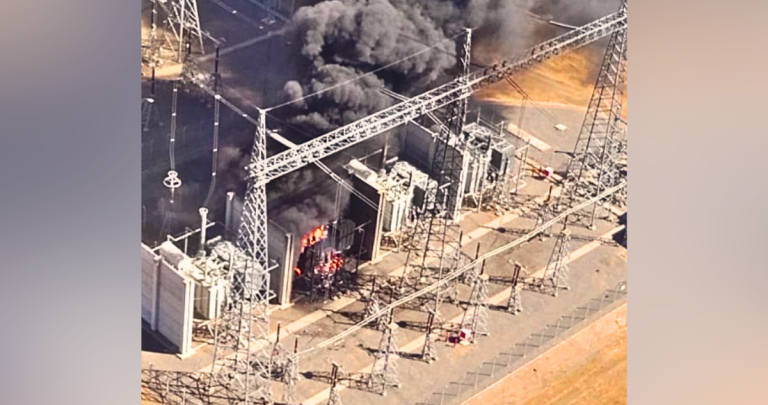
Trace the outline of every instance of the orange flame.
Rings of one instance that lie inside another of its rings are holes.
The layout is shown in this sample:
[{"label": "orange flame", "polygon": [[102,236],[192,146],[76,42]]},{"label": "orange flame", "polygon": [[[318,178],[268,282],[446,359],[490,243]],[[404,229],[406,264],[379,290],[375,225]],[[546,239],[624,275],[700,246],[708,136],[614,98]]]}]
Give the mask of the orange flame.
[{"label": "orange flame", "polygon": [[303,252],[306,247],[312,246],[316,244],[322,240],[328,238],[327,225],[322,225],[320,226],[303,237],[301,242],[302,246],[301,251]]},{"label": "orange flame", "polygon": [[301,276],[302,275],[302,271],[298,266],[294,268],[294,272],[295,272],[297,276]]}]

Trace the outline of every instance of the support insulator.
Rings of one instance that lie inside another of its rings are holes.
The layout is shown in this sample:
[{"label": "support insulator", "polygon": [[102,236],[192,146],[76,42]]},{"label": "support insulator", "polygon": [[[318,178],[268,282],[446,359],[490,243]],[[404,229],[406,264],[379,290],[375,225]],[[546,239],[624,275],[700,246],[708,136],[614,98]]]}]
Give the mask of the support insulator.
[{"label": "support insulator", "polygon": [[164,186],[172,190],[174,190],[178,188],[182,185],[182,181],[178,177],[178,173],[173,170],[169,170],[167,176],[163,181]]}]

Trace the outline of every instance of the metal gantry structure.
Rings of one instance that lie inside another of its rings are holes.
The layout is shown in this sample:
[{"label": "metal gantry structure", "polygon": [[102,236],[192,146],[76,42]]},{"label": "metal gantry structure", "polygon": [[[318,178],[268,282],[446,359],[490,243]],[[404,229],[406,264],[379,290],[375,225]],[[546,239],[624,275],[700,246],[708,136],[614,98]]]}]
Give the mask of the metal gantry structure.
[{"label": "metal gantry structure", "polygon": [[[248,187],[235,248],[232,253],[233,259],[230,264],[229,275],[230,284],[228,306],[217,329],[211,380],[226,387],[244,404],[249,405],[256,399],[272,404],[272,391],[269,379],[271,375],[272,346],[269,341],[269,302],[274,294],[270,289],[270,273],[277,265],[270,268],[267,255],[267,229],[266,190],[251,183]],[[258,160],[266,158],[266,138],[265,111],[261,109],[251,160]],[[221,355],[234,350],[232,355],[220,360]]]},{"label": "metal gantry structure", "polygon": [[[467,98],[476,90],[489,86],[521,71],[561,54],[588,44],[626,26],[626,12],[620,12],[605,17],[534,47],[515,59],[488,67],[479,73],[467,73],[443,85],[274,156],[266,159],[266,110],[259,109],[249,171],[249,181],[244,202],[241,222],[229,270],[230,289],[227,307],[216,330],[214,357],[211,375],[212,385],[222,385],[242,403],[249,405],[258,399],[272,404],[272,392],[269,380],[271,373],[269,334],[270,267],[267,255],[267,213],[266,184],[283,175],[394,128],[408,121],[448,105],[449,131],[442,131],[438,161],[433,170],[442,181],[442,185],[436,189],[428,218],[438,218],[435,214],[440,213],[441,223],[446,224],[440,232],[434,231],[444,240],[460,241],[451,225],[457,218],[456,202],[460,194],[461,169],[452,150],[456,151],[465,119]],[[457,275],[446,271],[446,278],[416,293],[422,295],[455,282]],[[457,264],[460,251],[457,245],[452,259],[444,257],[446,243],[442,243],[440,256],[448,262],[452,260]],[[392,368],[388,366],[384,375],[391,372]],[[389,334],[395,333],[391,328],[386,328]],[[469,56],[468,46],[464,55]],[[394,355],[390,348],[387,352]]]},{"label": "metal gantry structure", "polygon": [[554,57],[581,47],[626,27],[627,17],[626,12],[617,12],[545,42],[529,49],[516,58],[491,66],[480,71],[454,80],[376,113],[344,126],[289,150],[277,154],[267,159],[249,164],[251,181],[258,185],[263,185],[283,175],[298,169],[309,163],[322,159],[348,147],[371,138],[416,118],[443,107],[453,102],[469,97],[473,92],[499,82],[510,76],[546,61]]},{"label": "metal gantry structure", "polygon": [[570,246],[571,234],[569,229],[563,229],[559,235],[541,280],[541,286],[543,290],[551,292],[553,296],[557,296],[560,289],[569,289],[568,280],[568,264],[570,260]]},{"label": "metal gantry structure", "polygon": [[488,275],[480,274],[475,279],[469,302],[469,307],[462,326],[470,329],[475,336],[486,336],[490,334],[489,323],[489,279]]},{"label": "metal gantry structure", "polygon": [[[462,138],[466,115],[468,98],[461,98],[448,105],[446,116],[447,125],[442,126],[436,141],[435,154],[429,175],[435,181],[427,191],[424,205],[417,219],[411,239],[414,243],[408,250],[402,281],[408,280],[409,287],[416,289],[423,283],[433,284],[460,267],[462,256],[460,255],[462,234],[459,223],[462,197],[463,193],[464,143]],[[463,41],[458,47],[458,69],[460,73],[459,79],[466,81],[469,76],[471,43],[471,30],[467,30]],[[439,322],[440,318],[439,308],[445,295],[455,290],[455,285],[451,284],[445,289],[439,289],[434,293],[432,310]]]},{"label": "metal gantry structure", "polygon": [[[599,194],[603,190],[617,184],[626,177],[620,166],[621,161],[625,159],[627,122],[622,118],[623,100],[627,77],[627,31],[625,27],[616,31],[612,34],[603,60],[574,151],[568,166],[559,204],[560,209],[568,208],[579,202]],[[589,228],[594,228],[597,210],[601,202],[592,206],[588,224]],[[626,193],[620,193],[612,197],[614,201],[622,205],[626,203]],[[627,14],[627,1],[623,0],[620,13]]]},{"label": "metal gantry structure", "polygon": [[394,323],[390,323],[384,330],[382,336],[373,366],[369,382],[369,387],[372,392],[381,394],[382,396],[386,395],[387,389],[391,387],[399,387],[400,384],[398,376],[397,361],[399,357],[396,339],[398,326]]}]

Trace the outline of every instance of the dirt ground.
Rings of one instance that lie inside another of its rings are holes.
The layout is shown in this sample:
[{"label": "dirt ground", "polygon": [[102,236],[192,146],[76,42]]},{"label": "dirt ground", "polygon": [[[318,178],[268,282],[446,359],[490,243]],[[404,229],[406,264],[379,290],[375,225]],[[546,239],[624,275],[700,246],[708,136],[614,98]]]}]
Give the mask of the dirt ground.
[{"label": "dirt ground", "polygon": [[578,333],[484,391],[464,403],[464,405],[575,405],[614,405],[627,403],[627,316],[626,303]]},{"label": "dirt ground", "polygon": [[[548,105],[573,106],[581,108],[586,108],[590,100],[601,61],[595,58],[593,54],[587,52],[576,50],[553,59],[515,76],[514,79],[533,100],[541,105]],[[476,99],[507,105],[520,105],[521,95],[505,82],[501,83],[478,91],[474,95]],[[625,87],[623,97],[623,105],[622,116],[626,117],[627,95]]]}]

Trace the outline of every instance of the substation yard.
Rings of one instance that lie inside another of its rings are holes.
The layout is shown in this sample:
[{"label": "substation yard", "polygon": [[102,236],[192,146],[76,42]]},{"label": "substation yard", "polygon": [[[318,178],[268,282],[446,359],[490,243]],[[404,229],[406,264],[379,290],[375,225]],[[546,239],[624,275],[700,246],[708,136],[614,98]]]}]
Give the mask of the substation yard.
[{"label": "substation yard", "polygon": [[[310,353],[300,358],[302,380],[298,383],[297,398],[304,405],[326,403],[329,392],[328,379],[332,361],[336,361],[348,375],[339,382],[345,388],[340,394],[346,403],[396,404],[423,404],[426,396],[462,379],[467,371],[473,371],[499,354],[527,341],[543,329],[627,279],[626,249],[615,242],[622,228],[616,221],[599,220],[594,231],[572,226],[571,258],[569,278],[570,290],[560,292],[557,297],[528,290],[523,291],[524,313],[512,315],[499,308],[492,310],[490,317],[490,336],[480,337],[476,343],[466,347],[440,342],[437,346],[438,361],[428,364],[412,357],[422,350],[426,313],[417,310],[399,309],[395,312],[399,326],[397,341],[402,357],[398,362],[402,387],[388,390],[386,397],[372,393],[357,384],[363,374],[369,372],[373,359],[371,352],[377,348],[382,333],[364,327],[337,345]],[[285,310],[274,310],[271,314],[271,331],[274,340],[278,321],[282,324],[281,340],[286,346],[298,338],[300,350],[306,349],[343,331],[361,320],[365,305],[353,294],[325,304],[306,305],[299,303]],[[482,254],[511,241],[534,228],[536,220],[525,213],[512,213],[503,217],[484,212],[467,214],[461,225],[469,242],[464,245],[464,253],[473,256],[478,242]],[[551,237],[544,240],[537,239],[494,257],[486,263],[486,273],[493,279],[511,276],[512,262],[517,261],[528,270],[528,276],[540,275],[554,246],[555,238]],[[157,369],[191,372],[208,372],[214,349],[209,345],[184,360],[170,354],[142,352],[142,368],[147,369],[150,363]],[[397,274],[405,260],[405,252],[387,254],[381,262],[360,268],[363,274]],[[548,182],[528,178],[530,184],[521,190],[519,198],[534,208],[536,199],[545,199],[549,188]],[[489,294],[492,306],[505,306],[509,293],[509,286],[491,282]],[[562,392],[569,392],[567,371],[557,362],[540,368],[560,377]],[[444,302],[440,310],[445,321],[460,322],[463,312],[459,307]],[[162,403],[151,400],[163,389],[150,384],[145,373],[143,384],[143,401],[147,404]],[[466,301],[469,294],[469,286],[460,285],[459,300]],[[608,383],[603,381],[598,385],[582,381],[573,381],[582,386],[598,387]],[[592,358],[595,368],[601,360],[585,352],[581,360]],[[274,382],[275,396],[279,398],[283,384]],[[591,367],[573,360],[568,367]],[[621,347],[614,347],[612,353],[626,353]],[[620,380],[620,376],[614,370],[610,376]],[[425,403],[440,403],[428,398]],[[560,230],[553,229],[553,237]]]},{"label": "substation yard", "polygon": [[[546,238],[536,238],[487,260],[484,269],[490,280],[489,336],[478,337],[475,343],[464,347],[439,338],[436,343],[438,360],[429,365],[418,358],[423,346],[427,313],[414,305],[396,308],[399,388],[388,388],[386,397],[370,391],[362,382],[371,369],[382,333],[368,325],[334,345],[318,349],[301,356],[295,400],[304,405],[324,404],[328,401],[332,362],[341,366],[340,394],[344,404],[384,404],[443,405],[464,403],[473,405],[550,404],[626,404],[626,311],[627,249],[619,243],[624,227],[617,218],[621,211],[601,209],[595,229],[569,225],[571,233],[568,290],[560,291],[557,297],[525,287],[522,293],[523,312],[513,315],[505,311],[515,261],[525,268],[524,280],[540,277],[549,260],[562,225],[557,223]],[[568,156],[556,152],[571,151],[577,139],[594,77],[585,82],[569,83],[568,69],[583,69],[588,64],[578,52],[533,68],[518,81],[527,89],[548,87],[553,90],[529,91],[551,117],[528,107],[522,127],[548,146],[531,153],[524,186],[514,198],[518,208],[504,215],[465,208],[460,226],[464,233],[462,253],[473,260],[478,249],[481,255],[515,240],[537,227],[537,211],[552,190],[554,199],[560,190],[555,182],[537,177],[536,170],[547,165],[564,171]],[[245,15],[236,18],[215,2],[200,2],[201,20],[212,33],[225,33],[226,40],[221,49],[222,95],[252,116],[257,105],[273,105],[278,89],[237,60],[263,59],[273,66],[262,68],[286,75],[274,83],[281,83],[292,75],[286,55],[263,56],[268,42],[282,41],[280,22],[264,28],[259,22],[266,15],[259,9],[239,0],[226,2]],[[402,273],[407,254],[402,251],[387,251],[377,262],[361,265],[358,285],[361,289],[327,301],[308,302],[303,296],[284,309],[273,305],[270,315],[270,339],[274,342],[280,324],[280,342],[290,348],[298,338],[299,351],[307,350],[362,321],[368,287],[375,276],[380,287],[386,278],[394,280]],[[154,380],[149,369],[179,372],[191,396],[204,397],[203,403],[229,404],[225,394],[208,397],[195,390],[206,383],[215,351],[212,344],[203,344],[182,358],[148,342],[154,338],[148,334],[142,353],[142,404],[163,404],[164,387]],[[469,108],[492,112],[509,124],[520,122],[519,99],[502,84],[474,95]],[[444,323],[460,324],[471,288],[459,283],[459,306],[445,301],[439,309]],[[237,127],[229,137],[247,139],[252,134],[239,128],[234,115],[222,108],[222,128]],[[272,381],[273,397],[280,404],[284,383]],[[144,169],[146,178],[161,178],[161,174],[149,162]],[[569,128],[565,133],[552,130],[551,116]],[[211,70],[212,58],[198,58],[199,65]],[[610,295],[612,299],[596,308],[595,300]],[[487,365],[492,363],[492,371],[486,377]],[[582,314],[575,324],[574,313]],[[192,130],[189,143],[194,143]]]}]

